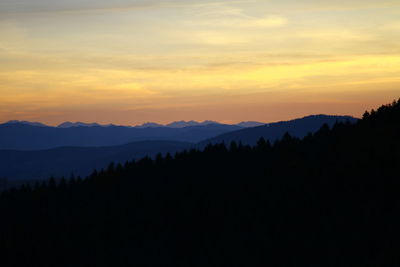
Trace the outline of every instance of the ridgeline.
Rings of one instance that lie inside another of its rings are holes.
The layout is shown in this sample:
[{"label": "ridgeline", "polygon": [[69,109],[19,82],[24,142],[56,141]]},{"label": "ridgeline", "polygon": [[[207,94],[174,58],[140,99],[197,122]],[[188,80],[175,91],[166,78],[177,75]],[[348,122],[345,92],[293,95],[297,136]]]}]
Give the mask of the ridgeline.
[{"label": "ridgeline", "polygon": [[180,152],[174,155],[159,156],[154,159],[146,158],[124,164],[110,164],[107,170],[95,172],[85,179],[73,178],[57,182],[54,178],[33,187],[25,186],[2,193],[0,197],[0,266],[133,266],[137,265],[212,266],[398,266],[400,246],[400,100],[367,113],[356,123],[338,122],[332,127],[325,125],[318,131],[301,139],[286,134],[273,144],[261,138],[255,147],[233,143],[228,146],[221,144],[208,145],[205,149]]}]

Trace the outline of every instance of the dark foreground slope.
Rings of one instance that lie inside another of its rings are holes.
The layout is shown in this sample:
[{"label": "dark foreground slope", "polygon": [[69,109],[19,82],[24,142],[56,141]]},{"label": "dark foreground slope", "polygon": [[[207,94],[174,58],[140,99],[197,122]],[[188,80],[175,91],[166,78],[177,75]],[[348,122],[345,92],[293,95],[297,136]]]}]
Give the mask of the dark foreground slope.
[{"label": "dark foreground slope", "polygon": [[154,160],[146,159],[120,166],[110,166],[106,172],[95,173],[85,180],[62,181],[57,187],[53,180],[34,188],[26,187],[2,194],[0,198],[0,261],[1,266],[133,266],[137,265],[204,266],[398,266],[400,262],[400,196],[399,157],[400,141],[400,101],[367,115],[356,124],[336,124],[331,130],[326,126],[301,140],[286,135],[272,146],[261,140],[256,147],[231,145],[228,149],[223,145],[208,146],[203,152],[193,151],[177,154],[175,158],[167,157]]},{"label": "dark foreground slope", "polygon": [[309,133],[315,133],[324,123],[331,127],[337,122],[344,122],[348,121],[354,123],[358,120],[353,117],[347,116],[315,115],[306,117],[288,121],[277,122],[251,128],[239,129],[235,131],[225,133],[215,137],[205,140],[200,143],[201,145],[216,144],[223,142],[229,145],[232,141],[239,142],[250,145],[255,145],[260,138],[261,137],[272,142],[282,137],[287,132],[294,137],[303,138]]}]

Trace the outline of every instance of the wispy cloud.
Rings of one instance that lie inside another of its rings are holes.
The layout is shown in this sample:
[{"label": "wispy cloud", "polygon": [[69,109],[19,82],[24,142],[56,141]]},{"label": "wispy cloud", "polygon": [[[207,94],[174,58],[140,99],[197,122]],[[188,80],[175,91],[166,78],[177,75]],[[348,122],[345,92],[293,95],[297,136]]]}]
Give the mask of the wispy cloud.
[{"label": "wispy cloud", "polygon": [[247,21],[243,21],[243,26],[252,27],[279,27],[288,24],[288,19],[287,19],[284,17],[275,15],[271,15],[261,18],[256,18],[248,19]]},{"label": "wispy cloud", "polygon": [[221,0],[217,1],[209,0],[198,1],[192,0],[116,0],[112,1],[104,0],[60,0],[56,1],[50,0],[21,0],[17,2],[13,0],[3,0],[0,3],[0,14],[3,16],[10,16],[24,14],[32,14],[30,15],[45,13],[81,13],[103,11],[105,12],[127,10],[135,10],[161,8],[188,7],[202,7],[210,5],[212,6],[229,3],[231,4],[249,2],[242,0]]},{"label": "wispy cloud", "polygon": [[295,35],[301,38],[307,38],[316,40],[319,42],[324,42],[329,41],[333,42],[356,41],[367,41],[372,39],[371,34],[357,32],[344,28],[324,28],[326,29],[314,30],[303,30]]}]

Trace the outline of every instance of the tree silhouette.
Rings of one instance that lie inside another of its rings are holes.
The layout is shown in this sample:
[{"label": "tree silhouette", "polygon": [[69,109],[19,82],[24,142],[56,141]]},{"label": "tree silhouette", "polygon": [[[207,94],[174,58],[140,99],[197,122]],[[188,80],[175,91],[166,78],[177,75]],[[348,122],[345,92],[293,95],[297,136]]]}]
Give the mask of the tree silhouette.
[{"label": "tree silhouette", "polygon": [[4,191],[0,196],[0,266],[133,266],[137,265],[188,266],[249,266],[253,265],[274,266],[393,266],[399,266],[400,233],[399,229],[400,185],[399,176],[400,154],[400,100],[368,113],[357,124],[337,123],[331,129],[326,126],[300,140],[287,134],[272,145],[268,140],[260,139],[255,147],[246,146],[239,143],[209,145],[202,151],[193,149],[166,156],[158,155],[154,160],[148,157],[120,165],[110,164],[107,169],[94,172],[84,179],[72,176],[68,181],[64,178],[51,178],[46,182]]}]

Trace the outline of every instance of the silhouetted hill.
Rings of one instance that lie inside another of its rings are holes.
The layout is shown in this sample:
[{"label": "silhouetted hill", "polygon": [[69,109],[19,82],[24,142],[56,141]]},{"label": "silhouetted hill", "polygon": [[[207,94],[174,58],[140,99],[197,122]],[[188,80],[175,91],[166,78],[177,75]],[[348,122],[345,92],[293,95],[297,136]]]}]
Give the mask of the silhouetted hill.
[{"label": "silhouetted hill", "polygon": [[143,159],[121,165],[110,164],[106,170],[95,172],[85,179],[55,180],[50,178],[47,182],[6,191],[0,194],[0,236],[1,266],[66,266],[269,266],[399,266],[400,236],[399,195],[400,137],[400,101],[365,114],[362,119],[353,124],[346,122],[334,124],[331,128],[325,125],[315,132],[301,139],[286,134],[274,143],[260,139],[254,147],[232,143],[228,147],[223,144],[209,145],[202,151],[192,149],[169,156]]},{"label": "silhouetted hill", "polygon": [[152,157],[159,153],[173,153],[191,148],[192,144],[183,142],[165,141],[141,141],[118,146],[104,147],[63,147],[47,150],[26,151],[4,150],[0,150],[0,177],[7,177],[10,183],[16,180],[41,180],[46,179],[51,176],[59,177],[64,176],[69,177],[72,173],[83,177],[88,175],[95,169],[99,169],[107,167],[110,162],[122,163],[147,156]]},{"label": "silhouetted hill", "polygon": [[47,149],[65,146],[92,147],[105,146],[115,146],[137,141],[154,140],[166,140],[186,142],[197,142],[224,133],[240,129],[238,126],[218,124],[210,124],[202,126],[193,126],[181,128],[158,127],[156,128],[137,128],[120,126],[98,127],[100,126],[59,128],[53,127],[40,127],[20,123],[0,124],[0,149],[19,150],[36,150]]},{"label": "silhouetted hill", "polygon": [[201,142],[200,145],[206,145],[210,143],[214,144],[224,142],[228,144],[233,141],[240,142],[246,144],[255,145],[261,137],[272,142],[282,137],[286,132],[295,137],[301,138],[305,136],[309,133],[315,133],[323,124],[327,124],[328,126],[332,126],[337,122],[343,122],[347,120],[354,123],[358,120],[354,117],[346,116],[314,115],[298,119],[267,124],[262,126],[248,128],[226,133]]},{"label": "silhouetted hill", "polygon": [[164,127],[164,125],[156,123],[150,122],[146,122],[148,123],[145,123],[141,125],[140,125],[134,127],[141,128],[151,128]]},{"label": "silhouetted hill", "polygon": [[56,127],[61,128],[79,127],[89,127],[102,126],[106,127],[112,125],[101,125],[97,123],[92,123],[74,122],[65,122],[60,124]]},{"label": "silhouetted hill", "polygon": [[[46,150],[26,151],[0,150],[0,177],[7,178],[12,184],[19,180],[41,180],[52,176],[68,176],[72,173],[83,176],[88,175],[93,169],[105,167],[110,161],[121,162],[147,155],[151,156],[158,152],[175,152],[190,147],[190,143],[152,141],[144,142],[140,141],[133,143],[115,146],[99,147],[94,146],[107,141],[109,137],[123,136],[120,140],[129,140],[122,133],[129,128],[121,127],[109,130],[120,129],[121,133],[115,131],[106,131],[113,133],[103,139],[94,135],[103,132],[101,127],[89,124],[82,125],[78,124],[73,124],[80,129],[66,129],[69,135],[65,135],[70,139],[61,139],[59,133],[48,134],[55,129],[49,126],[47,131],[38,131],[36,140],[42,140],[44,145],[71,144],[81,145],[85,143],[85,147],[63,147]],[[334,122],[348,120],[354,121],[355,119],[347,117],[327,116],[309,116],[308,117],[291,121],[271,124],[267,126],[245,129],[228,133],[210,140],[215,144],[223,140],[227,143],[242,140],[254,140],[248,143],[254,144],[261,136],[273,140],[282,137],[287,130],[295,136],[303,137],[307,132],[315,132],[324,122],[331,126]],[[227,126],[218,124],[214,124],[207,127],[201,126],[194,126],[173,130],[177,140],[186,140],[188,134],[193,134],[192,139],[196,140],[208,135],[210,129],[216,130]],[[163,138],[163,133],[159,132],[157,136],[143,136],[142,139]],[[24,124],[20,124],[22,129],[29,129],[24,135],[30,131],[40,129],[28,127]],[[13,136],[15,144],[24,145],[18,138]],[[204,141],[195,147],[202,147],[209,142]],[[74,135],[79,140],[73,140]],[[89,142],[83,140],[94,139]],[[49,135],[42,136],[44,132]],[[60,137],[58,141],[53,138]],[[76,127],[71,125],[66,128]],[[62,130],[61,134],[67,134]],[[92,127],[97,127],[93,131]],[[151,132],[148,128],[146,132]],[[85,135],[87,139],[82,139]]]},{"label": "silhouetted hill", "polygon": [[[178,121],[174,122],[164,125],[166,127],[177,128],[181,128],[191,126],[203,126],[213,124],[223,124],[215,121],[206,120],[202,122],[199,122],[191,120],[192,121]],[[229,124],[229,125],[242,127],[243,128],[254,127],[266,124],[264,123],[253,121],[245,121],[235,124]],[[148,123],[143,125],[151,126],[149,127],[154,127],[153,124],[160,126],[163,126],[158,124],[152,123]]]},{"label": "silhouetted hill", "polygon": [[237,124],[236,125],[238,126],[247,128],[261,126],[267,124],[265,123],[253,121],[243,121],[245,122],[241,122]]},{"label": "silhouetted hill", "polygon": [[192,121],[178,121],[170,123],[164,126],[167,126],[165,127],[178,128],[182,128],[190,126],[203,126],[213,124],[220,124],[220,123],[213,121],[209,121],[199,122],[191,120]]},{"label": "silhouetted hill", "polygon": [[39,122],[22,121],[18,120],[11,120],[5,123],[6,124],[23,124],[32,126],[45,127],[49,127],[49,126]]}]

